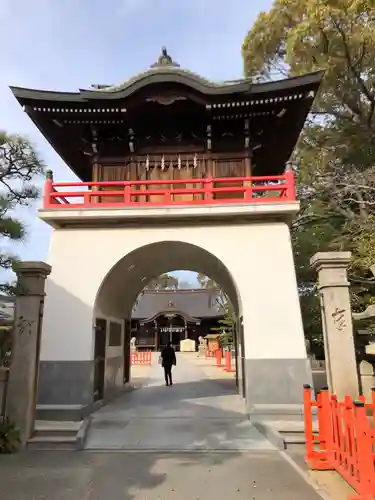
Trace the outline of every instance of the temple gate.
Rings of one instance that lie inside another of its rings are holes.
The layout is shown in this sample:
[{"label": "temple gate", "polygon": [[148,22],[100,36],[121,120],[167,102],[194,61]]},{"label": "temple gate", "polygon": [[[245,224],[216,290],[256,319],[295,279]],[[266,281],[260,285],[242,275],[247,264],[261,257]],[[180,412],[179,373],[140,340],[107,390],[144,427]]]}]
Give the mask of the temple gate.
[{"label": "temple gate", "polygon": [[76,408],[79,415],[92,410],[96,398],[115,395],[129,379],[130,320],[135,300],[148,281],[165,272],[180,269],[202,272],[216,281],[228,295],[235,308],[240,327],[236,340],[238,386],[251,416],[282,415],[302,409],[301,383],[311,383],[311,372],[306,353],[290,237],[289,224],[299,209],[295,192],[293,166],[288,162],[323,76],[316,73],[279,81],[255,84],[246,79],[216,84],[182,68],[163,50],[162,56],[148,70],[119,85],[96,85],[76,93],[53,92],[11,87],[14,95],[53,147],[79,179],[76,183],[59,182],[49,171],[45,185],[43,207],[39,212],[39,217],[54,228],[49,259],[52,269],[47,285],[42,337],[38,400],[39,413],[46,407]]}]

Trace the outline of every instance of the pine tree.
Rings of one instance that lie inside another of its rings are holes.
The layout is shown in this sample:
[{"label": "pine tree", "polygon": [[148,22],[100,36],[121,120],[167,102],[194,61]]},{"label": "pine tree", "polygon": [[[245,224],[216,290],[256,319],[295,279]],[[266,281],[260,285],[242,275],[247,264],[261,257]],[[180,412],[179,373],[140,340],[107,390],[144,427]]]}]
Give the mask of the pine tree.
[{"label": "pine tree", "polygon": [[[17,209],[22,206],[28,206],[39,197],[40,191],[34,183],[37,176],[42,174],[44,170],[44,165],[33,146],[28,139],[19,135],[15,135],[0,131],[0,233],[2,237],[2,248],[0,248],[0,267],[4,270],[12,268],[15,261],[17,261],[17,257],[6,250],[10,242],[22,241],[26,236],[26,230],[24,225],[17,215]],[[10,288],[7,283],[0,283],[0,290],[4,292],[9,292]]]}]

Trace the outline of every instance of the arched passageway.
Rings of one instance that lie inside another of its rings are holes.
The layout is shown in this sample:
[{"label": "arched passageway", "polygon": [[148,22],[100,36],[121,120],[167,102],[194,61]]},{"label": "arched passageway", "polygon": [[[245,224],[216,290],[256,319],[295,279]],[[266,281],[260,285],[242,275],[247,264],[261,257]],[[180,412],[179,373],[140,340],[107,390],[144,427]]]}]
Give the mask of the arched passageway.
[{"label": "arched passageway", "polygon": [[[124,331],[122,344],[118,346],[111,345],[111,350],[107,349],[107,353],[112,359],[106,361],[106,366],[97,366],[96,381],[96,394],[102,397],[104,386],[109,383],[107,378],[112,378],[113,383],[121,385],[121,377],[113,377],[112,373],[114,366],[119,367],[119,358],[123,356],[123,380],[127,383],[130,379],[130,321],[135,301],[146,285],[153,279],[165,273],[180,269],[202,273],[213,279],[227,295],[234,309],[236,317],[240,318],[242,308],[240,298],[234,281],[227,268],[215,255],[196,245],[181,241],[162,241],[140,247],[121,258],[109,271],[101,283],[96,297],[94,311],[94,319],[96,323],[95,356],[102,359],[105,354],[105,347],[102,342],[103,336],[103,323],[107,318],[112,330],[114,324],[123,325]],[[236,380],[237,384],[241,383],[241,393],[245,390],[242,382],[243,365],[236,370]],[[236,367],[239,365],[236,347]],[[237,347],[237,335],[234,340]],[[112,363],[113,369],[107,368]]]}]

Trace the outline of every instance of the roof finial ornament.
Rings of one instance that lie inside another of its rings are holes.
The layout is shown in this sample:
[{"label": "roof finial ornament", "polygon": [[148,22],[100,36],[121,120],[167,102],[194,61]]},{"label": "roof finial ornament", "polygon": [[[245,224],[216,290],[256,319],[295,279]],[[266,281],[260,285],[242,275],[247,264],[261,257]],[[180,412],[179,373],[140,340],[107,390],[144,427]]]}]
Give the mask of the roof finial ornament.
[{"label": "roof finial ornament", "polygon": [[151,65],[151,68],[163,67],[167,66],[174,67],[180,67],[180,65],[172,59],[170,55],[168,54],[167,49],[166,47],[162,47],[161,52],[161,54],[158,59],[155,63]]}]

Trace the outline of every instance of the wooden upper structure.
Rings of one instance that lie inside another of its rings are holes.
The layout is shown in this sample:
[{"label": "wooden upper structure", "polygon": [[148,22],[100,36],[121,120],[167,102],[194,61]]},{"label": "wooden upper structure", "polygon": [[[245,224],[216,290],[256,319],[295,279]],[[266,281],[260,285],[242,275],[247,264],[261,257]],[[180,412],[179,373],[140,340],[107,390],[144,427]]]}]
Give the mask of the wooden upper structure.
[{"label": "wooden upper structure", "polygon": [[322,78],[322,72],[266,83],[254,83],[249,79],[214,83],[194,73],[180,68],[163,48],[159,60],[146,71],[118,85],[93,85],[90,89],[77,92],[58,92],[11,87],[12,92],[44,136],[76,175],[83,181],[107,181],[187,179],[210,177],[236,177],[278,175],[282,173],[293,150]]}]

